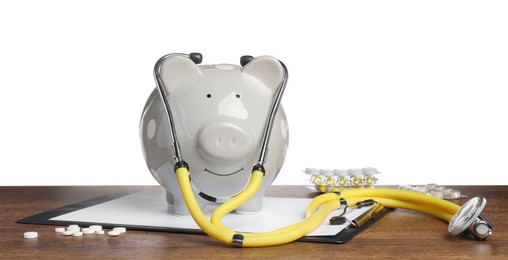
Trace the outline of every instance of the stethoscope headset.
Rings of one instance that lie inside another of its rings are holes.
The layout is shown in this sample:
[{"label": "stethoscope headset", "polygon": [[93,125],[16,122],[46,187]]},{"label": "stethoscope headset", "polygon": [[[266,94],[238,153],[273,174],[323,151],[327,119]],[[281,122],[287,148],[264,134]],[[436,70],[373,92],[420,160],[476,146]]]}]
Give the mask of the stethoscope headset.
[{"label": "stethoscope headset", "polygon": [[[202,55],[198,53],[183,54],[177,53],[166,55],[160,58],[155,65],[154,70],[155,81],[164,106],[167,118],[175,163],[174,170],[186,205],[191,215],[200,228],[211,237],[221,242],[238,247],[257,247],[278,245],[288,243],[301,238],[321,224],[329,213],[340,208],[345,201],[352,206],[367,200],[374,200],[388,208],[400,208],[413,210],[432,215],[449,223],[449,232],[455,235],[462,233],[469,233],[479,240],[486,240],[492,233],[492,225],[480,214],[486,203],[485,198],[479,196],[472,199],[461,207],[451,202],[427,195],[409,191],[383,188],[372,188],[345,190],[335,193],[328,193],[317,196],[309,203],[305,219],[297,223],[274,231],[263,233],[244,233],[233,231],[222,225],[221,221],[224,216],[239,207],[253,196],[258,190],[265,174],[264,165],[274,119],[287,83],[288,73],[286,66],[279,61],[283,69],[283,77],[279,84],[266,121],[261,141],[262,141],[258,162],[253,166],[250,181],[244,189],[216,208],[210,219],[205,216],[195,198],[190,179],[189,166],[183,159],[177,137],[173,117],[163,82],[160,75],[162,63],[168,58],[174,56],[185,56],[197,64],[202,63]],[[242,56],[240,60],[241,65],[244,66],[254,58],[250,56]]]}]

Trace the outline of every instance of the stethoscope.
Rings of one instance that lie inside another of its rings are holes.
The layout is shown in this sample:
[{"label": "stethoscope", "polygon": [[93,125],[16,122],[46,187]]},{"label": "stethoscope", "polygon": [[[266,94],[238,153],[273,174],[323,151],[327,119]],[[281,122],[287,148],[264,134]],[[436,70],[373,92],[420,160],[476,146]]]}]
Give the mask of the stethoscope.
[{"label": "stethoscope", "polygon": [[[239,247],[253,247],[270,246],[288,243],[301,238],[321,224],[330,212],[339,209],[346,199],[348,205],[353,205],[372,199],[388,208],[401,208],[418,211],[435,216],[449,223],[448,231],[454,235],[465,233],[473,235],[477,240],[486,240],[492,233],[492,225],[480,214],[486,203],[486,199],[480,196],[471,199],[461,207],[451,202],[415,192],[401,190],[378,188],[372,188],[345,190],[338,193],[328,193],[317,196],[310,203],[307,209],[305,219],[295,224],[274,231],[263,233],[244,233],[233,231],[222,225],[221,221],[224,216],[237,208],[250,199],[258,190],[265,174],[264,164],[274,120],[288,79],[288,72],[284,63],[280,62],[284,72],[282,80],[279,84],[266,121],[261,141],[262,143],[258,161],[253,167],[250,181],[244,189],[217,207],[209,220],[202,212],[196,200],[191,184],[188,164],[183,160],[175,129],[175,124],[163,82],[161,78],[161,66],[166,59],[175,56],[187,57],[196,64],[200,64],[203,56],[199,53],[183,54],[177,53],[166,55],[159,59],[155,65],[154,70],[155,81],[164,106],[167,118],[175,163],[174,169],[183,197],[191,215],[200,228],[211,237],[224,243]],[[251,56],[243,56],[240,62],[243,67],[254,58]]]},{"label": "stethoscope", "polygon": [[[159,59],[155,65],[154,72],[155,81],[165,109],[168,122],[173,154],[175,161],[175,169],[179,167],[188,167],[187,163],[183,160],[179,144],[177,138],[174,121],[169,103],[163,82],[160,76],[160,72],[163,62],[168,58],[174,56],[182,56],[187,57],[196,64],[200,64],[202,61],[202,55],[199,53],[190,53],[189,55],[178,53],[166,55]],[[266,155],[274,120],[276,114],[286,86],[288,77],[288,72],[286,67],[283,63],[279,61],[283,69],[283,78],[279,84],[272,103],[262,136],[262,143],[258,161],[254,168],[264,172],[264,165],[266,161]],[[251,56],[242,56],[240,61],[242,66],[244,66],[254,58]]]}]

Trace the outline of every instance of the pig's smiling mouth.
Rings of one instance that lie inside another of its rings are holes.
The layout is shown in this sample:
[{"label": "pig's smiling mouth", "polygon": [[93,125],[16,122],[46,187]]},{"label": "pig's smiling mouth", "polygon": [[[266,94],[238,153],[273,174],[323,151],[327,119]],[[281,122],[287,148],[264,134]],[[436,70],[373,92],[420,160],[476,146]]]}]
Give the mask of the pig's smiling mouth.
[{"label": "pig's smiling mouth", "polygon": [[226,174],[218,173],[212,171],[206,168],[203,170],[205,171],[218,176],[229,176],[237,173],[244,170],[243,166],[242,168],[238,170],[231,173]]}]

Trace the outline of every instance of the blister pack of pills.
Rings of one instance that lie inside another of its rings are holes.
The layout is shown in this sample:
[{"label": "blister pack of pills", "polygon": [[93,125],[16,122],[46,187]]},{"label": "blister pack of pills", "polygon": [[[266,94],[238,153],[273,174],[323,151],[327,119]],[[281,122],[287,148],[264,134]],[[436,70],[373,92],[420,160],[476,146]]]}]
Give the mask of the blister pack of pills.
[{"label": "blister pack of pills", "polygon": [[416,192],[433,196],[438,198],[443,199],[449,200],[462,198],[464,197],[459,190],[454,189],[443,186],[438,185],[434,183],[433,183],[422,186],[423,185],[400,185],[399,188],[401,190],[413,191]]},{"label": "blister pack of pills", "polygon": [[378,180],[376,176],[381,173],[377,169],[370,167],[365,168],[355,168],[346,170],[342,169],[328,169],[306,168],[305,173],[310,176],[309,181],[318,191],[326,193],[327,192],[337,192],[344,189],[366,187],[374,187]]}]

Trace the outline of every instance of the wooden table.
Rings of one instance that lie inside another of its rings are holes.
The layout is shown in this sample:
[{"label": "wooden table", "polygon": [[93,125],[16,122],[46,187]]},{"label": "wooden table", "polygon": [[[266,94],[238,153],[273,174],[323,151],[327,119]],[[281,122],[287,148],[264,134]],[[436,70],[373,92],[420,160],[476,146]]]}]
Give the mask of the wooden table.
[{"label": "wooden table", "polygon": [[[494,226],[492,237],[486,241],[474,241],[452,236],[447,232],[447,223],[426,215],[406,210],[397,210],[389,214],[345,245],[296,242],[284,245],[264,248],[234,248],[219,243],[204,235],[183,234],[160,232],[130,231],[118,237],[98,236],[66,237],[54,232],[54,226],[23,224],[15,224],[17,220],[34,214],[104,195],[120,192],[129,192],[162,188],[154,186],[76,186],[74,187],[0,187],[0,259],[11,258],[65,258],[69,257],[88,258],[132,258],[139,259],[168,258],[235,258],[242,259],[249,258],[278,259],[282,258],[331,259],[359,257],[366,258],[470,258],[486,259],[501,258],[508,259],[508,186],[454,186],[469,197],[481,195],[487,198],[488,202],[483,214]],[[302,186],[275,186],[270,188],[268,195],[277,196],[312,197],[314,193]],[[39,239],[23,239],[23,233],[30,230],[39,232]],[[454,201],[462,205],[466,199]]]}]

